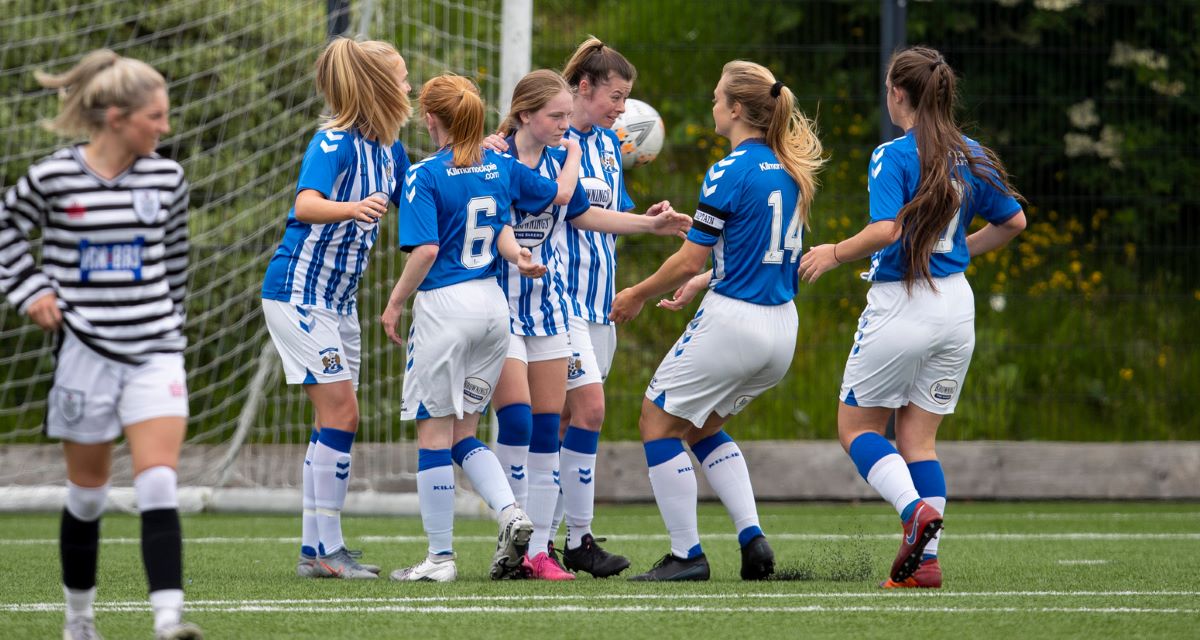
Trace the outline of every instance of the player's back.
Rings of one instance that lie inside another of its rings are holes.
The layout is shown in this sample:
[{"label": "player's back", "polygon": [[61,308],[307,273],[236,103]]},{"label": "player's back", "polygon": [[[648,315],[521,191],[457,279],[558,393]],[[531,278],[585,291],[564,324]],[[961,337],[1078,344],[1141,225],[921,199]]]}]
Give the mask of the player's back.
[{"label": "player's back", "polygon": [[712,289],[723,295],[762,305],[775,305],[791,301],[797,290],[797,263],[801,251],[802,229],[797,208],[799,188],[771,149],[759,138],[743,142],[725,158],[713,165],[706,174],[693,233],[706,235],[710,239],[719,235],[714,246]]},{"label": "player's back", "polygon": [[[993,223],[1002,223],[1021,209],[1013,197],[996,188],[983,177],[972,172],[965,158],[953,151],[946,160],[954,165],[953,186],[960,193],[962,201],[956,213],[935,243],[929,264],[931,275],[936,278],[964,272],[970,261],[966,240],[967,232],[976,214]],[[920,186],[921,168],[915,129],[910,129],[905,135],[877,147],[870,159],[868,179],[871,221],[894,220],[901,209],[915,198]],[[874,253],[867,279],[874,281],[898,281],[904,278],[907,262],[901,240],[897,241]],[[983,159],[983,149],[977,142],[963,135],[963,140],[975,159]],[[934,212],[917,212],[923,216]]]},{"label": "player's back", "polygon": [[406,176],[402,194],[400,245],[407,250],[423,244],[436,244],[439,248],[438,257],[419,289],[430,290],[478,278],[495,277],[499,269],[495,242],[504,226],[510,223],[510,207],[516,202],[526,207],[543,207],[554,199],[556,184],[538,176],[506,154],[485,150],[479,163],[464,167],[454,166],[452,149],[444,149],[412,166]]}]

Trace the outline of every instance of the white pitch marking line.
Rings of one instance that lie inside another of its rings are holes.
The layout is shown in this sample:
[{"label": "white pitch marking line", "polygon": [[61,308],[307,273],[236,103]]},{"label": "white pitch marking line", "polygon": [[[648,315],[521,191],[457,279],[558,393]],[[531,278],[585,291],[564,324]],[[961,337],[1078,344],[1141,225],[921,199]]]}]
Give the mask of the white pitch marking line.
[{"label": "white pitch marking line", "polygon": [[[380,605],[372,606],[331,606],[327,601],[308,603],[295,603],[299,606],[264,605],[249,603],[230,606],[212,606],[190,603],[187,608],[192,613],[295,613],[299,612],[322,613],[478,613],[498,614],[577,613],[607,614],[614,612],[638,613],[643,612],[690,613],[703,612],[740,613],[908,612],[931,613],[1089,613],[1112,614],[1143,613],[1160,614],[1166,613],[1199,614],[1200,609],[1183,608],[1109,607],[940,607],[914,606],[834,606],[816,605],[794,606],[680,606],[626,605],[596,608],[593,604],[521,607],[501,606],[467,606],[459,607],[439,605],[431,606]],[[94,609],[105,612],[142,612],[148,609],[148,605],[128,606],[116,606],[97,603]],[[61,610],[62,604],[52,609],[41,602],[9,610],[24,613],[51,612]]]},{"label": "white pitch marking line", "polygon": [[[1149,540],[1176,541],[1200,540],[1200,532],[1160,533],[1117,533],[1095,532],[1029,533],[955,533],[951,536],[956,540],[999,541],[1145,541]],[[773,540],[800,541],[896,540],[902,534],[832,534],[772,533],[768,537]],[[192,537],[183,539],[187,544],[236,544],[259,543],[296,544],[301,540],[297,537]],[[409,535],[381,536],[377,535],[355,536],[359,542],[386,543],[423,543],[428,540],[425,536]],[[670,538],[665,534],[606,534],[610,541],[664,541]],[[58,538],[43,538],[39,539],[0,539],[0,545],[35,545],[58,544]],[[455,536],[455,542],[494,542],[495,536]],[[102,544],[140,544],[140,538],[102,538]],[[712,534],[703,536],[707,540],[736,540],[736,534]]]},{"label": "white pitch marking line", "polygon": [[[810,592],[722,594],[581,594],[538,595],[540,601],[568,602],[686,600],[761,600],[798,599],[872,599],[877,600],[922,598],[927,599],[940,599],[1010,597],[1200,597],[1200,591],[1002,591],[980,592],[894,591],[865,592]],[[320,605],[395,605],[428,603],[481,602],[510,602],[513,596],[446,595],[442,596],[413,596],[358,598],[325,598],[315,601],[287,599],[219,600],[189,600],[186,608],[205,607],[220,610],[230,607],[298,607]],[[62,610],[64,606],[62,602],[0,604],[0,611],[11,612],[54,611]],[[146,601],[102,601],[93,605],[99,609],[118,611],[141,611],[150,608]]]},{"label": "white pitch marking line", "polygon": [[1110,561],[1106,559],[1062,559],[1057,561],[1058,564],[1063,565],[1101,565],[1108,564]]}]

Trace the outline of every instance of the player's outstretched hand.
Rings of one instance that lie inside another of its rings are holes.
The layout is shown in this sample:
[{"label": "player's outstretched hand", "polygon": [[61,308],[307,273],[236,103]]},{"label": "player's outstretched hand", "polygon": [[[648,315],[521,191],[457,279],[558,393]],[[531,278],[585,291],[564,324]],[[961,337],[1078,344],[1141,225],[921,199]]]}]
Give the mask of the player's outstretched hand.
[{"label": "player's outstretched hand", "polygon": [[652,205],[646,210],[645,215],[652,217],[660,215],[662,213],[670,211],[674,211],[668,200],[663,200],[665,201],[658,202]]},{"label": "player's outstretched hand", "polygon": [[498,134],[494,133],[487,136],[482,143],[482,148],[501,153],[508,152],[509,146],[504,137]]},{"label": "player's outstretched hand", "polygon": [[680,311],[690,303],[696,296],[701,291],[708,287],[709,281],[709,273],[703,273],[689,279],[689,281],[675,291],[673,298],[669,299],[662,299],[657,303],[657,307],[673,311]]},{"label": "player's outstretched hand", "polygon": [[619,292],[614,298],[609,316],[610,320],[619,323],[623,323],[633,319],[640,313],[645,301],[631,288],[626,288]]},{"label": "player's outstretched hand", "polygon": [[387,336],[392,342],[400,346],[404,346],[404,340],[398,333],[399,323],[403,304],[395,305],[389,303],[381,315],[380,320]]},{"label": "player's outstretched hand", "polygon": [[530,278],[540,278],[548,271],[544,265],[532,262],[532,252],[527,248],[522,247],[516,265],[522,276]]},{"label": "player's outstretched hand", "polygon": [[667,207],[652,218],[653,222],[653,234],[661,236],[675,236],[686,239],[688,231],[692,225],[692,218],[684,214],[674,211],[667,202]]},{"label": "player's outstretched hand", "polygon": [[351,203],[351,207],[352,219],[356,221],[370,224],[377,223],[387,211],[387,200],[385,195],[381,193],[376,193],[358,202]]},{"label": "player's outstretched hand", "polygon": [[27,313],[32,321],[47,333],[57,331],[62,323],[62,314],[59,308],[56,294],[52,292],[40,297],[28,306]]},{"label": "player's outstretched hand", "polygon": [[835,268],[841,264],[836,257],[835,244],[823,244],[811,248],[801,257],[799,269],[799,278],[809,283],[813,283],[823,274]]}]

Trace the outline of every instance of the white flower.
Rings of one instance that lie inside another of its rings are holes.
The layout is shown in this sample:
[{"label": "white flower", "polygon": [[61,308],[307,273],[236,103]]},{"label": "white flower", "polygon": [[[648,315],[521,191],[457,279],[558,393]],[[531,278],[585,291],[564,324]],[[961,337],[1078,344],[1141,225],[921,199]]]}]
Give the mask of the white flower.
[{"label": "white flower", "polygon": [[1114,43],[1109,64],[1118,67],[1126,67],[1139,66],[1152,70],[1166,70],[1170,64],[1166,56],[1151,49],[1138,49],[1126,43],[1118,41]]},{"label": "white flower", "polygon": [[1100,119],[1096,112],[1095,100],[1089,98],[1068,108],[1067,114],[1071,123],[1075,128],[1086,129],[1094,126],[1100,124]]}]

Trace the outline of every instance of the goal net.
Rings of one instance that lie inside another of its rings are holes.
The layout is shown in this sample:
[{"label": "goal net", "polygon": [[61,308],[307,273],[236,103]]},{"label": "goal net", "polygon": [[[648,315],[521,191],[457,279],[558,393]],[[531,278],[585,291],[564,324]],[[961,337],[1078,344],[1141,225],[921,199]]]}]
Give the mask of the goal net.
[{"label": "goal net", "polygon": [[[253,496],[246,508],[299,507],[300,464],[312,425],[312,412],[301,388],[284,386],[279,363],[262,320],[259,291],[266,263],[280,240],[306,143],[316,127],[323,102],[313,86],[313,62],[326,42],[329,20],[324,3],[287,0],[169,0],[164,2],[15,0],[0,18],[0,188],[11,187],[30,164],[63,143],[40,128],[38,121],[54,113],[56,96],[35,84],[33,70],[65,70],[87,52],[102,46],[144,60],[162,71],[169,82],[172,133],[164,139],[159,153],[180,161],[192,186],[190,221],[191,245],[186,356],[192,414],[179,471],[182,496],[190,487],[204,504],[223,496]],[[396,245],[396,225],[384,224],[360,293],[363,352],[359,394],[361,418],[351,496],[379,493],[403,501],[397,494],[414,491],[416,457],[413,425],[398,420],[403,355],[387,341],[377,320],[402,264]],[[0,508],[53,506],[66,477],[58,446],[40,436],[52,371],[52,341],[6,302],[0,312]],[[501,0],[434,0],[419,2],[356,1],[348,3],[350,33],[393,42],[406,58],[414,90],[428,77],[448,70],[475,79],[489,105],[497,105]],[[432,150],[418,117],[400,134],[415,159]],[[131,485],[128,451],[120,441],[114,451],[114,487]]]}]

